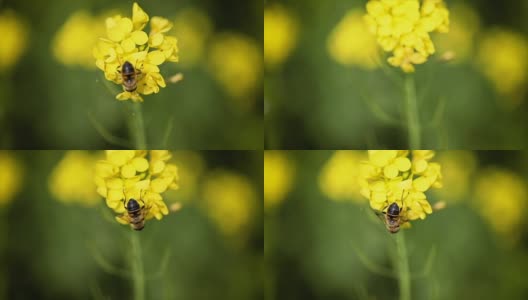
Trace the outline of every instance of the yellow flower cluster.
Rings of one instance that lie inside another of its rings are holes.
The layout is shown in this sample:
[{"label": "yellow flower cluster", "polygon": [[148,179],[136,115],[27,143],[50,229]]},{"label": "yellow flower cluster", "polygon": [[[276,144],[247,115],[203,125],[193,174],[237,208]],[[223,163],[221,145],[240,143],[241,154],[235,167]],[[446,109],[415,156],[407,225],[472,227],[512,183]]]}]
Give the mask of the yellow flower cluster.
[{"label": "yellow flower cluster", "polygon": [[149,21],[149,17],[138,4],[134,2],[133,7],[132,18],[123,17],[119,15],[106,19],[106,38],[100,38],[92,53],[96,59],[96,66],[104,72],[106,79],[117,84],[122,84],[123,80],[119,70],[125,62],[131,63],[135,69],[142,73],[138,75],[137,90],[130,92],[125,91],[115,97],[119,100],[126,100],[130,99],[135,102],[144,101],[139,94],[147,95],[159,92],[160,88],[167,86],[160,72],[159,66],[165,62],[178,62],[178,55],[177,38],[165,35],[172,28],[173,24],[165,18],[157,17],[150,18],[150,31],[148,36],[144,29]]},{"label": "yellow flower cluster", "polygon": [[0,36],[2,37],[2,41],[0,44],[0,71],[8,70],[10,68],[15,65],[26,48],[28,39],[28,26],[13,12],[8,10],[0,13]]},{"label": "yellow flower cluster", "polygon": [[91,206],[96,205],[100,200],[97,195],[95,186],[93,181],[94,175],[94,164],[97,162],[99,155],[94,155],[87,151],[68,151],[54,169],[51,174],[49,181],[49,188],[52,194],[60,201],[67,203],[77,202],[84,205]]},{"label": "yellow flower cluster", "polygon": [[174,20],[174,34],[178,37],[179,45],[181,52],[181,65],[184,67],[191,67],[198,63],[202,62],[205,52],[208,40],[213,30],[213,25],[207,13],[197,8],[187,8],[178,12]]},{"label": "yellow flower cluster", "polygon": [[295,167],[293,163],[283,151],[264,151],[264,205],[267,212],[278,206],[284,199],[286,197],[292,186],[295,173]]},{"label": "yellow flower cluster", "polygon": [[272,4],[274,5],[267,6],[264,11],[264,59],[266,66],[270,69],[274,69],[283,63],[293,49],[297,41],[298,29],[298,22],[286,8],[278,4]]},{"label": "yellow flower cluster", "polygon": [[495,28],[484,34],[479,48],[478,59],[479,64],[484,74],[493,84],[501,96],[506,96],[510,102],[505,103],[507,107],[513,108],[520,104],[523,92],[526,90],[526,82],[528,78],[528,40],[522,34],[501,28]]},{"label": "yellow flower cluster", "polygon": [[400,67],[405,73],[414,72],[416,64],[423,64],[435,51],[433,43],[430,37],[430,32],[448,32],[449,26],[449,12],[446,7],[443,0],[424,0],[420,2],[417,0],[371,0],[366,4],[368,14],[364,17],[371,32],[376,35],[379,45],[387,52],[393,52],[393,55],[387,60],[390,64],[396,67]]},{"label": "yellow flower cluster", "polygon": [[357,151],[344,150],[340,151],[336,151],[330,159],[326,163],[323,168],[319,177],[319,184],[320,188],[330,199],[339,201],[344,200],[360,201],[362,199],[359,193],[358,179],[360,175],[360,168],[361,162],[365,160],[365,156],[363,151]]},{"label": "yellow flower cluster", "polygon": [[260,86],[260,80],[262,76],[262,46],[257,44],[256,41],[249,37],[234,33],[220,33],[212,40],[209,56],[209,64],[211,73],[218,82],[223,86],[226,91],[243,109],[247,109],[251,108],[254,102],[256,88]]},{"label": "yellow flower cluster", "polygon": [[72,14],[65,22],[56,34],[52,44],[52,50],[56,59],[63,64],[71,66],[78,65],[88,68],[95,68],[93,60],[92,50],[97,43],[98,39],[105,31],[104,18],[99,16],[93,16],[86,11],[81,10]]},{"label": "yellow flower cluster", "polygon": [[493,230],[514,242],[518,239],[523,227],[522,225],[525,220],[524,212],[527,207],[528,193],[524,180],[516,174],[509,171],[498,169],[490,169],[481,171],[475,186],[475,191],[476,207],[481,214],[490,224]]},{"label": "yellow flower cluster", "polygon": [[[169,189],[178,190],[178,170],[176,165],[167,162],[171,157],[171,153],[166,150],[153,150],[149,151],[139,150],[106,150],[106,160],[97,161],[95,175],[95,181],[97,188],[97,192],[106,199],[107,206],[111,208],[117,213],[123,213],[126,211],[125,206],[129,199],[135,199],[143,207],[148,208],[147,220],[154,217],[160,220],[163,216],[168,214],[168,209],[162,198],[161,194]],[[121,218],[115,217],[119,222],[125,224]]]},{"label": "yellow flower cluster", "polygon": [[425,192],[431,188],[438,188],[442,187],[441,166],[437,163],[429,161],[434,157],[435,153],[430,150],[414,150],[409,158],[410,151],[406,150],[368,150],[369,160],[364,162],[361,167],[361,176],[360,180],[361,194],[369,200],[372,208],[377,211],[384,211],[391,203],[396,203],[402,211],[400,215],[404,221],[420,219],[425,219],[427,214],[432,214],[432,208],[426,197]]},{"label": "yellow flower cluster", "polygon": [[358,10],[350,10],[343,18],[332,31],[327,41],[327,48],[330,55],[336,62],[346,66],[358,66],[367,69],[375,69],[379,64],[376,40],[369,31],[362,17],[363,13]]},{"label": "yellow flower cluster", "polygon": [[0,193],[0,208],[7,205],[13,198],[17,194],[20,189],[22,181],[23,170],[20,164],[13,156],[10,152],[4,151],[0,151],[0,180],[1,184]]},{"label": "yellow flower cluster", "polygon": [[250,181],[245,177],[226,171],[217,171],[208,177],[205,182],[203,189],[203,195],[208,215],[219,228],[220,231],[227,236],[232,237],[243,235],[248,232],[248,228],[258,200]]}]

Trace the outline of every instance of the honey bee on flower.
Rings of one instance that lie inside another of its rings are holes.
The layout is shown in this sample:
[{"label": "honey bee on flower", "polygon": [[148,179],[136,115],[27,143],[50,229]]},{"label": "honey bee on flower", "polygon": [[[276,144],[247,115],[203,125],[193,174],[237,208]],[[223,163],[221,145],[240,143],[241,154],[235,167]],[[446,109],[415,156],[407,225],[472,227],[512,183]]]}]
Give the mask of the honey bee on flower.
[{"label": "honey bee on flower", "polygon": [[424,193],[431,188],[442,188],[441,165],[431,161],[435,154],[432,150],[416,150],[412,151],[404,150],[368,150],[369,160],[362,163],[360,173],[361,194],[369,200],[371,208],[376,212],[384,216],[387,229],[392,233],[396,233],[401,226],[409,226],[409,221],[420,219],[425,219],[427,215],[432,213],[433,209]]},{"label": "honey bee on flower", "polygon": [[[165,34],[172,28],[172,23],[163,17],[149,17],[138,4],[134,2],[133,6],[132,19],[118,15],[106,19],[106,29],[107,37],[99,39],[93,53],[96,60],[96,66],[104,72],[106,79],[122,86],[124,91],[115,97],[119,100],[126,100],[130,99],[135,102],[143,102],[142,95],[147,95],[159,92],[160,88],[167,86],[160,72],[159,66],[166,62],[178,62],[178,55],[177,38]],[[146,33],[145,28],[150,19],[150,33]]]}]

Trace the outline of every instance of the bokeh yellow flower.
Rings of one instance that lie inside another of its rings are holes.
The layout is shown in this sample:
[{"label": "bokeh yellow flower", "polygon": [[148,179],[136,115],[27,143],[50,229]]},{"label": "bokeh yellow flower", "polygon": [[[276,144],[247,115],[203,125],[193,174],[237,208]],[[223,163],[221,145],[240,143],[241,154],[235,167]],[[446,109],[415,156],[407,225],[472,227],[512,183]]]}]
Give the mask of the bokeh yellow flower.
[{"label": "bokeh yellow flower", "polygon": [[6,206],[14,197],[19,191],[22,183],[23,170],[20,164],[10,152],[6,151],[0,151],[0,181],[1,185],[0,192],[0,208]]},{"label": "bokeh yellow flower", "polygon": [[247,233],[248,227],[254,214],[254,210],[258,202],[255,191],[250,181],[245,177],[226,171],[217,171],[206,178],[203,188],[203,197],[207,213],[214,223],[218,226],[220,231],[227,236],[232,237],[244,235]]},{"label": "bokeh yellow flower", "polygon": [[[179,180],[177,166],[168,162],[171,157],[171,153],[166,150],[153,150],[149,151],[139,150],[106,150],[106,160],[101,160],[96,163],[95,176],[95,181],[99,195],[105,198],[107,206],[116,212],[121,214],[125,212],[125,205],[130,199],[134,199],[139,202],[141,206],[148,208],[147,220],[154,217],[159,220],[168,213],[168,209],[163,199],[162,194],[171,189],[175,190],[179,188],[178,184]],[[116,220],[121,223],[126,224],[121,218],[116,217]]]},{"label": "bokeh yellow flower", "polygon": [[264,60],[267,68],[274,69],[284,62],[294,48],[297,42],[298,28],[298,20],[292,15],[290,11],[280,4],[273,4],[266,7],[264,11]]},{"label": "bokeh yellow flower", "polygon": [[363,202],[360,192],[359,181],[361,162],[365,160],[366,158],[364,151],[357,151],[344,150],[340,151],[336,151],[323,167],[319,176],[319,186],[323,193],[331,199],[338,201],[346,200],[359,201]]},{"label": "bokeh yellow flower", "polygon": [[376,35],[378,43],[384,51],[393,53],[388,60],[390,64],[396,67],[400,67],[403,71],[409,73],[415,70],[414,65],[425,63],[430,55],[435,54],[435,49],[429,33],[436,32],[448,32],[449,28],[449,13],[443,0],[425,0],[421,1],[415,0],[371,0],[366,4],[367,14],[365,17],[369,30]]},{"label": "bokeh yellow flower", "polygon": [[64,23],[55,35],[52,45],[52,50],[56,59],[63,64],[70,66],[79,65],[85,68],[91,69],[95,68],[93,61],[93,57],[92,50],[97,43],[99,37],[105,33],[104,19],[101,17],[93,16],[88,12],[84,10],[79,10],[71,15]]},{"label": "bokeh yellow flower", "polygon": [[347,12],[343,18],[332,31],[327,40],[327,49],[331,57],[337,62],[346,66],[358,66],[367,69],[376,69],[379,65],[379,55],[376,40],[369,31],[363,19],[363,13],[359,10],[354,9]]},{"label": "bokeh yellow flower", "polygon": [[179,202],[184,203],[189,202],[192,198],[196,196],[198,188],[198,182],[201,178],[206,167],[206,163],[200,153],[192,151],[174,151],[171,159],[178,167],[180,177],[179,182],[181,186],[174,198]]},{"label": "bokeh yellow flower", "polygon": [[526,183],[521,177],[514,173],[509,171],[497,169],[489,169],[481,172],[477,180],[475,188],[475,204],[477,209],[480,213],[490,224],[494,231],[513,242],[518,238],[525,220],[525,211],[527,207],[528,196],[528,192],[526,188]]},{"label": "bokeh yellow flower", "polygon": [[[168,20],[160,17],[150,17],[134,2],[132,13],[132,18],[123,17],[116,15],[106,19],[106,38],[100,38],[96,46],[93,50],[93,54],[96,59],[96,66],[104,72],[106,79],[117,84],[123,84],[123,79],[120,73],[122,65],[126,62],[132,63],[134,69],[141,72],[138,76],[137,89],[131,92],[125,90],[115,97],[119,100],[126,100],[130,99],[135,102],[143,101],[141,95],[147,95],[159,92],[160,88],[167,86],[160,72],[159,66],[166,62],[178,62],[178,55],[177,38],[165,34],[174,26]],[[148,35],[144,29],[150,19],[150,31]]]},{"label": "bokeh yellow flower", "polygon": [[262,50],[255,40],[243,35],[234,33],[222,33],[215,37],[212,43],[209,55],[210,70],[215,79],[219,82],[230,96],[242,107],[246,109],[250,108],[253,104],[256,96],[256,89],[261,86],[262,68]]},{"label": "bokeh yellow flower", "polygon": [[475,154],[471,151],[457,150],[459,151],[450,151],[440,152],[437,157],[438,161],[442,167],[442,171],[445,188],[436,190],[435,193],[443,200],[450,202],[457,202],[465,199],[468,195],[470,186],[471,186],[473,177],[477,168],[478,162]]},{"label": "bokeh yellow flower", "polygon": [[496,28],[485,33],[479,47],[478,59],[479,65],[485,75],[492,83],[501,96],[507,97],[507,101],[502,101],[508,108],[513,108],[519,105],[522,98],[522,94],[526,91],[526,87],[528,70],[528,41],[522,34],[513,32],[509,30],[500,28]]},{"label": "bokeh yellow flower", "polygon": [[436,35],[433,39],[438,51],[442,55],[450,52],[453,56],[452,62],[456,63],[461,63],[473,57],[476,39],[480,29],[480,19],[478,14],[470,5],[463,3],[456,3],[449,7],[450,15],[450,23],[449,34]]},{"label": "bokeh yellow flower", "polygon": [[8,10],[0,13],[0,36],[2,37],[2,41],[0,44],[0,72],[8,70],[17,63],[19,59],[24,52],[27,46],[29,33],[28,27],[24,21],[12,11]]},{"label": "bokeh yellow flower", "polygon": [[191,67],[200,62],[201,62],[205,54],[206,44],[213,30],[213,25],[207,14],[198,8],[189,8],[179,11],[175,18],[173,32],[178,38],[178,45],[181,51],[181,60],[180,64],[184,67]]},{"label": "bokeh yellow flower", "polygon": [[266,211],[270,211],[280,205],[280,204],[285,198],[290,190],[291,190],[295,174],[295,167],[285,151],[264,151],[264,204]]},{"label": "bokeh yellow flower", "polygon": [[97,194],[94,182],[94,175],[95,165],[100,156],[86,151],[68,151],[55,167],[50,176],[48,185],[53,196],[58,200],[65,203],[77,203],[88,206],[93,206],[99,203],[100,199]]},{"label": "bokeh yellow flower", "polygon": [[362,163],[360,180],[361,194],[368,199],[372,208],[377,211],[385,211],[391,203],[396,203],[401,211],[400,215],[404,221],[409,221],[419,219],[425,219],[427,215],[432,213],[432,208],[427,199],[425,192],[432,188],[438,188],[442,187],[442,181],[441,168],[439,164],[431,161],[435,154],[432,150],[414,150],[409,158],[411,152],[406,150],[368,150],[369,160]]}]

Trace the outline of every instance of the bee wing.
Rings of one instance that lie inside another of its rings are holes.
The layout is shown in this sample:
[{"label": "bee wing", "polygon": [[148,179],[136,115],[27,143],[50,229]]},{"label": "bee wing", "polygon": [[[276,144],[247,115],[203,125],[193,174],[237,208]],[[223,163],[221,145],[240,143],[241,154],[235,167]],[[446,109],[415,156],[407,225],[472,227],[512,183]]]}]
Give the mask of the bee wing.
[{"label": "bee wing", "polygon": [[130,217],[125,212],[125,214],[117,216],[115,216],[116,221],[124,225],[130,224]]}]

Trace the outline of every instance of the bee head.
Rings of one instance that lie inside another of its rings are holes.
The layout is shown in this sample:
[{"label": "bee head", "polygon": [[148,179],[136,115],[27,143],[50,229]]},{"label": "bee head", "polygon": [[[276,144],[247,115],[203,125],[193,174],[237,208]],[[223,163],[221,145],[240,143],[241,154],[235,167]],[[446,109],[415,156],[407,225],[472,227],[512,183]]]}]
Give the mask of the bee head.
[{"label": "bee head", "polygon": [[125,74],[133,73],[135,72],[135,68],[134,67],[130,62],[126,61],[125,61],[122,66],[122,72]]},{"label": "bee head", "polygon": [[396,202],[394,202],[388,207],[387,214],[391,216],[398,216],[400,213],[400,209]]},{"label": "bee head", "polygon": [[132,211],[136,211],[140,209],[140,206],[138,202],[134,199],[130,199],[127,204],[126,207],[127,211],[131,212]]}]

